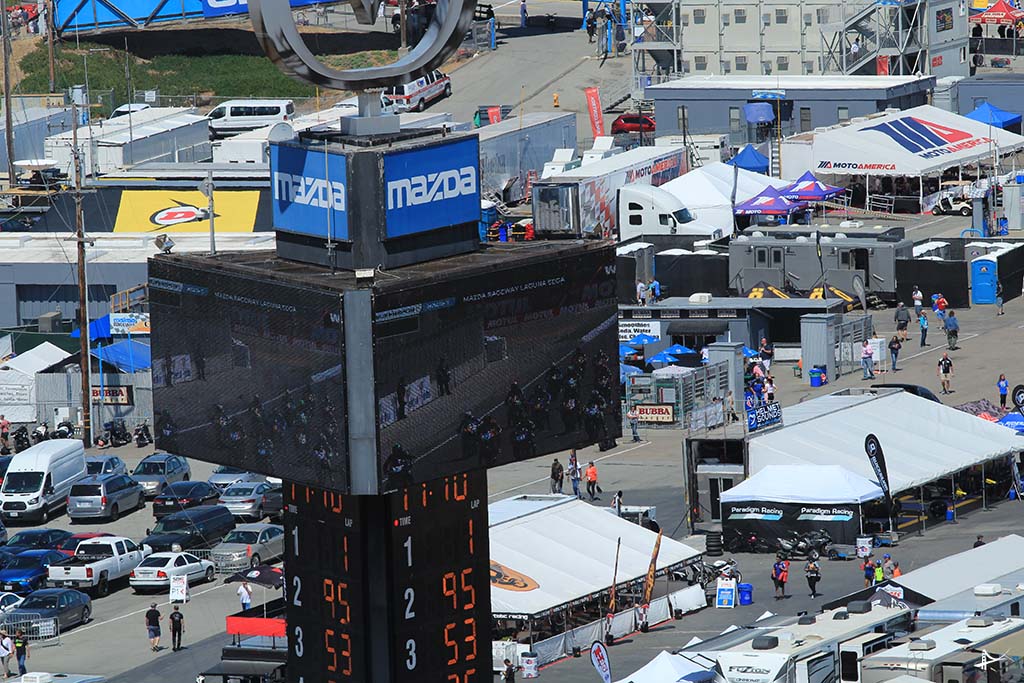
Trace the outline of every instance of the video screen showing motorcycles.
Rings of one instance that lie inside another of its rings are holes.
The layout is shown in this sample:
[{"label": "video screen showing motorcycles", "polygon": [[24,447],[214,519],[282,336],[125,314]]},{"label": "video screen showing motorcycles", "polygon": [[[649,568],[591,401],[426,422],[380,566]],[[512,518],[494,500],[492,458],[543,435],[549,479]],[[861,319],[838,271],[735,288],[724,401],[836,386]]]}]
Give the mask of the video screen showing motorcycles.
[{"label": "video screen showing motorcycles", "polygon": [[539,264],[381,294],[374,299],[375,374],[379,442],[385,490],[482,467],[490,467],[596,443],[612,444],[621,432],[618,384],[615,375],[617,329],[614,269],[609,268],[604,254],[592,253],[558,265]]},{"label": "video screen showing motorcycles", "polygon": [[340,297],[288,284],[273,284],[234,273],[201,271],[186,265],[159,260],[150,263],[150,284],[155,422],[154,435],[160,450],[304,483],[344,491],[349,488],[344,409],[343,333]]}]

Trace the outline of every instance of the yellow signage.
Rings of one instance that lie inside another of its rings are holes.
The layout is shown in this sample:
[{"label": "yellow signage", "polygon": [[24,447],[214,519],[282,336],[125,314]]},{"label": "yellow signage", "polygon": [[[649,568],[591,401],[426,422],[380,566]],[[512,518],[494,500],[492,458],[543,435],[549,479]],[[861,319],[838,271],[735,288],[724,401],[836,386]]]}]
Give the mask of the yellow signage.
[{"label": "yellow signage", "polygon": [[[177,232],[209,232],[208,200],[199,190],[123,190],[113,232],[152,233]],[[214,222],[216,232],[253,232],[259,198],[259,190],[214,191]]]}]

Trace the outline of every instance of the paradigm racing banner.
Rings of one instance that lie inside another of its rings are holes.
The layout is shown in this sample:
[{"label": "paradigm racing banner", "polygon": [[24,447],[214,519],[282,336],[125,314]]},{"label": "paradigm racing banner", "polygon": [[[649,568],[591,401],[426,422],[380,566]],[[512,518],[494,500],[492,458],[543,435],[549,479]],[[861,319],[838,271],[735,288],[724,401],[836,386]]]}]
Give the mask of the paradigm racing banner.
[{"label": "paradigm racing banner", "polygon": [[752,535],[774,547],[778,547],[777,538],[786,537],[793,532],[800,533],[817,530],[827,530],[834,543],[853,544],[859,534],[860,524],[860,511],[857,504],[802,504],[751,501],[722,503],[722,518],[724,538],[729,545],[737,539],[748,538]]}]

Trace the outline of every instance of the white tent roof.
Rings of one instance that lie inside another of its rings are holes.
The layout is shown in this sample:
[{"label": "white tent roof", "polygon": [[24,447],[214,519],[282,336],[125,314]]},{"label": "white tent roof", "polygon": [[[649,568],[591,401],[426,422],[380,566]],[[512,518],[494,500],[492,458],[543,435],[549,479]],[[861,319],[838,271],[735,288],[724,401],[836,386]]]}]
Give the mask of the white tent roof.
[{"label": "white tent roof", "polygon": [[769,465],[739,484],[721,494],[721,502],[762,501],[792,503],[813,503],[817,504],[860,503],[876,499],[884,495],[877,484],[840,466],[832,465]]},{"label": "white tent roof", "polygon": [[[516,499],[497,502],[500,509],[496,518],[503,520],[490,526],[490,554],[492,570],[491,598],[493,615],[501,617],[539,617],[558,609],[607,592],[612,582],[617,540],[621,539],[617,579],[619,586],[646,575],[657,534],[638,525],[615,516],[608,508],[597,507],[564,495],[559,502],[548,505],[538,505],[533,497],[524,497],[523,514],[516,516],[512,511]],[[699,551],[664,536],[657,561],[658,571],[684,564],[700,556]],[[495,576],[495,570],[515,579],[506,588]]]},{"label": "white tent roof", "polygon": [[700,672],[709,672],[704,668],[682,655],[661,651],[657,656],[640,669],[616,683],[675,683],[681,680],[686,676]]},{"label": "white tent roof", "polygon": [[783,409],[783,428],[752,437],[749,442],[749,468],[753,474],[771,465],[838,465],[865,478],[872,479],[874,475],[864,451],[864,438],[871,432],[877,436],[885,453],[891,489],[896,492],[916,487],[974,465],[1024,449],[1024,442],[1011,430],[947,406],[900,391],[886,391],[873,398],[789,425],[788,409]]},{"label": "white tent roof", "polygon": [[[699,222],[719,228],[732,227],[733,217],[731,199],[735,167],[721,162],[713,162],[692,170],[687,173],[659,187],[677,197],[694,215]],[[780,188],[790,185],[790,181],[781,180],[742,169],[738,169],[737,177],[736,202],[738,204],[751,198],[763,191],[769,185]]]},{"label": "white tent roof", "polygon": [[912,109],[868,117],[813,133],[810,169],[817,174],[835,174],[909,176],[924,175],[993,157],[993,142],[1001,155],[1024,147],[1024,137],[929,105],[923,105]]},{"label": "white tent roof", "polygon": [[30,377],[72,355],[49,342],[43,343],[24,353],[16,356],[1,365],[0,369],[7,369],[20,372]]}]

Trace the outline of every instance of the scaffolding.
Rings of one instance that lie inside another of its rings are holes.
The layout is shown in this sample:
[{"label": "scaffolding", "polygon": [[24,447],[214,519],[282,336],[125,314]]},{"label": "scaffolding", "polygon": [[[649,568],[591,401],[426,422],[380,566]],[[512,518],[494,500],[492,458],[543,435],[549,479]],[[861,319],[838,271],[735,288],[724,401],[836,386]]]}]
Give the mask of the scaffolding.
[{"label": "scaffolding", "polygon": [[870,2],[839,2],[835,7],[825,8],[829,21],[820,24],[822,73],[847,74],[908,75],[929,70],[924,63],[926,50],[925,0],[875,0]]},{"label": "scaffolding", "polygon": [[680,3],[676,0],[668,2],[640,4],[630,2],[630,44],[632,60],[632,76],[631,93],[634,99],[642,99],[645,87],[683,77],[683,59],[682,26],[680,18]]}]

